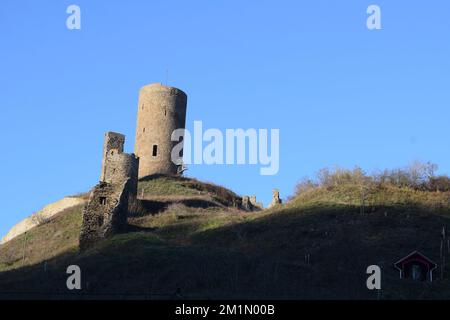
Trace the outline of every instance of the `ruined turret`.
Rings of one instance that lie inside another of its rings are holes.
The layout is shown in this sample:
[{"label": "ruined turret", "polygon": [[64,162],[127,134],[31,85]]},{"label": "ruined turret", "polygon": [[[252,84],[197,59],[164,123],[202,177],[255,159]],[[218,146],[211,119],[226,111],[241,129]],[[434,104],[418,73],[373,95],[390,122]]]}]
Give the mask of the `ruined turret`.
[{"label": "ruined turret", "polygon": [[89,200],[83,211],[83,219],[80,236],[80,250],[84,250],[88,248],[98,241],[125,230],[127,223],[128,204],[130,199],[136,198],[137,189],[139,160],[134,154],[129,154],[123,153],[123,147],[125,140],[125,136],[112,132],[105,133],[105,139],[102,162],[101,181],[92,190],[90,194]]},{"label": "ruined turret", "polygon": [[272,200],[268,207],[268,208],[272,208],[281,204],[282,202],[281,198],[280,200],[279,190],[277,189],[273,189],[272,192]]}]

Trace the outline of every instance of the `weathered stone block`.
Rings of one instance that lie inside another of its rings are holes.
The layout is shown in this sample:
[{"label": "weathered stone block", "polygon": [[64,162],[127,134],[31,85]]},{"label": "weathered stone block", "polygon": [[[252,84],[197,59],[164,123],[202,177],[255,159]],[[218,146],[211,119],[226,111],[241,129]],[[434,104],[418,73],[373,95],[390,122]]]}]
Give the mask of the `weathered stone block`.
[{"label": "weathered stone block", "polygon": [[125,230],[127,223],[127,215],[130,184],[130,178],[125,181],[117,184],[112,184],[105,182],[101,182],[92,189],[89,200],[83,211],[83,219],[80,237],[80,250],[84,250],[90,247],[95,243],[110,236]]}]

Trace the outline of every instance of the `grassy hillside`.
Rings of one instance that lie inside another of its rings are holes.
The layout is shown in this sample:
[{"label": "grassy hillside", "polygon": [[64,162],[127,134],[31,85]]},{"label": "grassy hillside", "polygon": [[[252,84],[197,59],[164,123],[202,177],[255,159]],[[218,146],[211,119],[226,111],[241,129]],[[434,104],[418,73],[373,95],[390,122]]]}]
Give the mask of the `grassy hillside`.
[{"label": "grassy hillside", "polygon": [[[176,211],[190,210],[191,212],[208,213],[220,211],[229,212],[234,210],[232,206],[239,198],[236,194],[226,188],[189,178],[172,176],[153,176],[139,181],[139,195],[143,199],[142,204],[130,219],[130,231],[133,232],[139,228],[139,223],[135,225],[134,221],[141,221],[156,212],[164,211],[164,219],[168,218]],[[77,252],[79,232],[81,227],[83,206],[75,206],[60,213],[39,227],[35,228],[0,247],[0,271],[15,269],[49,260],[62,254],[72,254]],[[90,194],[84,193],[76,196],[87,199]]]},{"label": "grassy hillside", "polygon": [[155,175],[140,180],[139,183],[138,193],[140,198],[146,199],[174,201],[179,200],[194,199],[198,199],[217,203],[224,206],[232,206],[238,200],[239,196],[233,192],[223,187],[215,185],[211,183],[201,182],[196,179],[176,176],[171,176]]},{"label": "grassy hillside", "polygon": [[65,254],[76,253],[78,244],[78,240],[82,219],[82,210],[83,206],[77,206],[68,209],[56,215],[46,223],[32,229],[26,233],[19,236],[1,246],[0,247],[0,272],[7,270],[20,268],[24,266],[33,265],[59,256]]},{"label": "grassy hillside", "polygon": [[[430,284],[398,279],[398,271],[393,268],[392,263],[414,250],[419,250],[439,263],[440,233],[443,226],[450,228],[450,193],[423,191],[391,186],[375,186],[364,191],[364,210],[362,210],[361,188],[352,184],[326,188],[318,187],[302,193],[285,205],[256,213],[247,213],[222,204],[228,196],[236,196],[231,192],[193,180],[159,177],[139,184],[147,200],[162,197],[170,203],[158,214],[142,214],[129,218],[129,232],[116,236],[81,254],[76,253],[77,239],[81,218],[81,208],[75,208],[56,217],[51,222],[30,231],[23,261],[24,236],[0,247],[0,289],[2,298],[26,297],[141,298],[171,298],[181,296],[187,298],[338,298],[350,299],[445,298],[450,296],[450,265],[445,268],[444,280],[440,280],[440,269],[435,272],[436,281]],[[83,290],[78,293],[69,293],[65,286],[66,279],[65,268],[71,264],[79,264],[83,273]],[[378,263],[383,271],[381,295],[366,289],[366,266]],[[198,196],[211,199],[221,205],[206,207],[185,205],[184,199]],[[168,190],[175,195],[171,200],[168,196]],[[450,256],[445,249],[449,262]]]}]

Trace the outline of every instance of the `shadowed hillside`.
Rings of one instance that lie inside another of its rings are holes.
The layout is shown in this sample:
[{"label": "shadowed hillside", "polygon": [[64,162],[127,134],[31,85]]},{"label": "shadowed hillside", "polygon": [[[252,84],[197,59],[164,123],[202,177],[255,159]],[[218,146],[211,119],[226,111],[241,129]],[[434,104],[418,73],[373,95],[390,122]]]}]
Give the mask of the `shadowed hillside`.
[{"label": "shadowed hillside", "polygon": [[[155,177],[140,183],[139,190],[144,189],[144,198],[150,201],[164,201],[169,203],[157,214],[141,212],[129,218],[129,231],[105,241],[80,255],[76,251],[81,218],[81,208],[75,208],[30,231],[23,261],[24,236],[20,237],[0,248],[0,286],[4,298],[44,298],[48,297],[71,298],[202,298],[325,298],[362,299],[447,298],[450,293],[450,265],[444,269],[444,280],[440,280],[440,267],[435,272],[435,281],[431,283],[400,279],[392,264],[415,249],[419,250],[440,264],[440,243],[442,227],[450,228],[450,192],[424,191],[387,184],[369,184],[362,187],[351,182],[329,187],[315,186],[299,193],[289,203],[270,210],[253,213],[244,212],[225,205],[234,194],[219,187],[184,178]],[[67,265],[78,264],[83,272],[83,291],[71,294],[65,287]],[[366,289],[366,267],[377,263],[383,270],[381,294]],[[211,207],[189,206],[180,200],[196,196],[219,204]],[[173,198],[168,197],[169,192],[175,194]]]}]

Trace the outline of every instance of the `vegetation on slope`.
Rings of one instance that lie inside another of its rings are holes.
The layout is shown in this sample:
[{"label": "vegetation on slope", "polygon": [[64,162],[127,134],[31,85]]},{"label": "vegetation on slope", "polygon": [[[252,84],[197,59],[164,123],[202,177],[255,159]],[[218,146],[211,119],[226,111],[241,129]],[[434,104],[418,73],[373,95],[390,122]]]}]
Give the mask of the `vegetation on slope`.
[{"label": "vegetation on slope", "polygon": [[0,247],[0,272],[7,270],[20,268],[24,266],[37,264],[61,255],[66,254],[75,253],[77,250],[79,234],[81,226],[82,204],[65,210],[39,226],[34,228],[6,243]]},{"label": "vegetation on slope", "polygon": [[[76,206],[65,210],[48,221],[42,221],[41,225],[18,237],[0,247],[0,272],[47,261],[62,254],[72,254],[77,252],[79,234],[81,226],[83,206]],[[225,207],[225,204],[232,203],[239,197],[234,193],[222,187],[183,177],[161,176],[143,179],[139,184],[139,189],[144,191],[144,199],[153,199],[165,194],[163,201],[164,215],[161,219],[170,223],[170,218],[175,211],[189,210],[204,214],[220,211],[227,212],[234,209]],[[139,225],[131,223],[135,221],[141,221],[141,217],[152,216],[154,207],[148,204],[140,207],[135,217],[130,217],[130,231],[138,230]],[[88,193],[76,195],[80,197],[88,199]],[[206,203],[198,202],[202,199]],[[216,202],[222,205],[217,207]],[[196,202],[188,200],[196,200]]]},{"label": "vegetation on slope", "polygon": [[233,206],[239,201],[240,197],[236,194],[228,189],[211,183],[201,182],[196,179],[177,176],[153,175],[140,180],[138,190],[139,197],[144,199],[166,201],[173,202],[179,200],[179,201],[193,199],[203,200],[219,204],[223,206]]},{"label": "vegetation on slope", "polygon": [[[130,231],[107,240],[83,254],[75,254],[76,244],[71,236],[60,244],[66,248],[65,254],[54,254],[44,270],[43,263],[49,256],[33,259],[26,267],[0,273],[0,287],[4,298],[25,297],[142,298],[171,298],[180,296],[188,298],[343,298],[347,299],[449,298],[449,265],[444,266],[444,280],[440,278],[441,268],[435,272],[435,281],[431,283],[400,280],[392,263],[417,249],[440,264],[441,229],[450,227],[450,192],[423,189],[387,182],[379,183],[374,180],[361,184],[353,178],[329,185],[318,183],[307,188],[301,187],[297,195],[286,205],[256,213],[245,213],[229,207],[190,207],[178,202],[171,203],[160,215],[143,214],[129,219]],[[78,293],[68,292],[65,286],[66,277],[65,268],[71,264],[78,264],[83,270],[83,290]],[[373,264],[380,265],[383,271],[381,294],[366,289],[366,267]],[[72,221],[61,222],[66,216],[60,215],[54,219],[55,232],[78,232],[81,212],[73,212]],[[36,239],[46,239],[52,235],[41,236],[49,226],[44,225],[30,231]],[[0,247],[0,264],[4,266],[9,264],[4,247]],[[37,242],[33,242],[33,251],[44,247]],[[19,267],[17,260],[6,269]],[[18,239],[15,245],[19,249],[22,242]],[[449,251],[444,250],[449,262]]]}]

